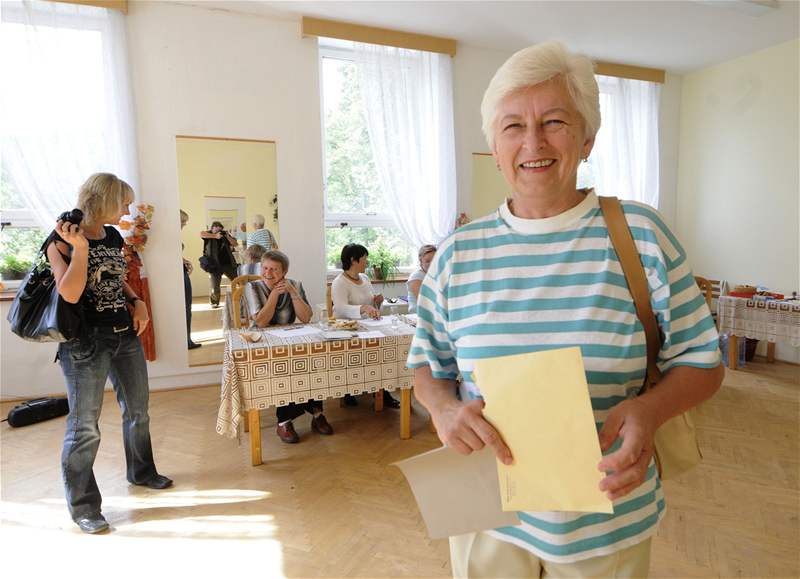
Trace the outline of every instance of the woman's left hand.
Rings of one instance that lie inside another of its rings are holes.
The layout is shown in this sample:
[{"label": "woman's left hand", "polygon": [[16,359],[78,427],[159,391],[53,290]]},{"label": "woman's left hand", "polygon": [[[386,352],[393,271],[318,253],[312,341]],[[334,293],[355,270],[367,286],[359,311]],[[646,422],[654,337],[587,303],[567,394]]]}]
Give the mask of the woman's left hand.
[{"label": "woman's left hand", "polygon": [[609,499],[613,500],[628,494],[644,482],[650,461],[654,453],[654,436],[658,425],[654,415],[645,402],[636,397],[622,402],[614,407],[609,413],[599,434],[601,449],[606,452],[620,436],[623,440],[621,447],[616,451],[602,458],[598,466],[598,470],[608,473],[599,484],[600,490],[604,491]]},{"label": "woman's left hand", "polygon": [[143,300],[139,299],[134,302],[133,323],[134,328],[139,336],[145,331],[149,323],[149,316],[146,304]]}]

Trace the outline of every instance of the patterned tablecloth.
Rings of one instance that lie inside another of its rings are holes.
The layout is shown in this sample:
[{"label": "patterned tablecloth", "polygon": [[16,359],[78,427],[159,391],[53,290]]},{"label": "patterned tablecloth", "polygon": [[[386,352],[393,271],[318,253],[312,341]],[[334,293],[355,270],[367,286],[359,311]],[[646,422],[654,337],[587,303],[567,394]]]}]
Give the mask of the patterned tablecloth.
[{"label": "patterned tablecloth", "polygon": [[746,337],[773,342],[787,342],[794,346],[800,346],[800,301],[757,300],[727,296],[720,296],[718,304],[718,318],[720,333],[730,333],[739,337]]},{"label": "patterned tablecloth", "polygon": [[401,322],[396,329],[388,325],[370,329],[380,331],[384,337],[325,340],[322,333],[306,336],[278,337],[261,330],[262,338],[257,344],[246,341],[238,330],[226,330],[222,374],[221,397],[216,426],[217,433],[229,437],[237,437],[240,431],[242,411],[306,402],[311,399],[339,398],[347,394],[357,394],[413,387],[413,372],[405,366],[415,328]]}]

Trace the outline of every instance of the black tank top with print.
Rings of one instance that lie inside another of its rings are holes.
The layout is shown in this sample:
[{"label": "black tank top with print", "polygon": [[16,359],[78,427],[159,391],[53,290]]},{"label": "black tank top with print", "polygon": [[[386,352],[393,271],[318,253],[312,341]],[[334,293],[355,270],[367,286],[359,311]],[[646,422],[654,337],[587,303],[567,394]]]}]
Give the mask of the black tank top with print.
[{"label": "black tank top with print", "polygon": [[123,287],[127,267],[122,252],[123,240],[121,235],[114,227],[105,225],[105,238],[96,240],[89,240],[88,263],[86,287],[81,299],[87,327],[102,326],[122,326],[132,324]]}]

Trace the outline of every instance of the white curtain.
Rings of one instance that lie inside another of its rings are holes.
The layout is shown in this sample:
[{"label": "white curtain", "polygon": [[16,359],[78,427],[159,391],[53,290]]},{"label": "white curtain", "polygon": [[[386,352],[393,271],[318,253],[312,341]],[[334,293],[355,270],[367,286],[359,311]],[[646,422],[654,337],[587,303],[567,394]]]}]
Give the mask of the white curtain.
[{"label": "white curtain", "polygon": [[19,2],[3,1],[0,16],[0,74],[2,78],[0,93],[1,152],[8,174],[41,228],[51,229],[58,214],[75,206],[79,186],[94,172],[113,172],[138,190],[134,117],[129,80],[124,16],[116,10],[52,2],[27,1]]},{"label": "white curtain", "polygon": [[594,177],[594,185],[598,193],[642,202],[657,208],[659,200],[659,112],[660,84],[598,75],[597,79],[600,90],[602,122],[589,163]]},{"label": "white curtain", "polygon": [[364,102],[371,145],[383,192],[398,227],[405,237],[416,246],[431,243],[436,244],[452,231],[455,219],[456,201],[456,174],[453,117],[452,66],[449,55],[354,42],[354,50]]}]

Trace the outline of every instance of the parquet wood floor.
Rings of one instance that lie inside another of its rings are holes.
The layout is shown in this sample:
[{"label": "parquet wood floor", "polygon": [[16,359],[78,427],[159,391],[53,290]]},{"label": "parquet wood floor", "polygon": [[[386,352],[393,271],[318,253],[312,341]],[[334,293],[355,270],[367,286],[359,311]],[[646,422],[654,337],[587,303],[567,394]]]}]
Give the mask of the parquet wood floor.
[{"label": "parquet wood floor", "polygon": [[[359,408],[340,408],[335,401],[326,404],[326,413],[337,434],[328,438],[310,432],[308,416],[296,420],[302,443],[283,445],[274,434],[275,414],[267,410],[262,417],[265,464],[251,468],[248,443],[222,438],[213,431],[219,390],[212,387],[152,393],[151,426],[158,469],[176,480],[175,488],[159,492],[129,485],[125,480],[119,413],[113,394],[107,392],[101,424],[103,438],[94,470],[104,498],[103,509],[114,531],[100,536],[84,536],[67,516],[60,479],[59,456],[65,418],[18,429],[0,425],[0,541],[3,573],[19,569],[36,570],[36,576],[83,577],[106,573],[118,577],[220,577],[233,575],[263,577],[448,577],[450,573],[447,542],[428,540],[409,488],[392,462],[439,446],[434,434],[429,433],[425,411],[416,406],[412,416],[413,440],[398,440],[399,414],[391,409],[375,415],[364,398]],[[705,462],[682,480],[665,482],[668,512],[654,543],[651,577],[800,577],[798,509],[798,419],[800,415],[800,367],[755,363],[728,374],[721,392],[698,412]],[[2,404],[0,410],[5,416],[11,404]]]}]

